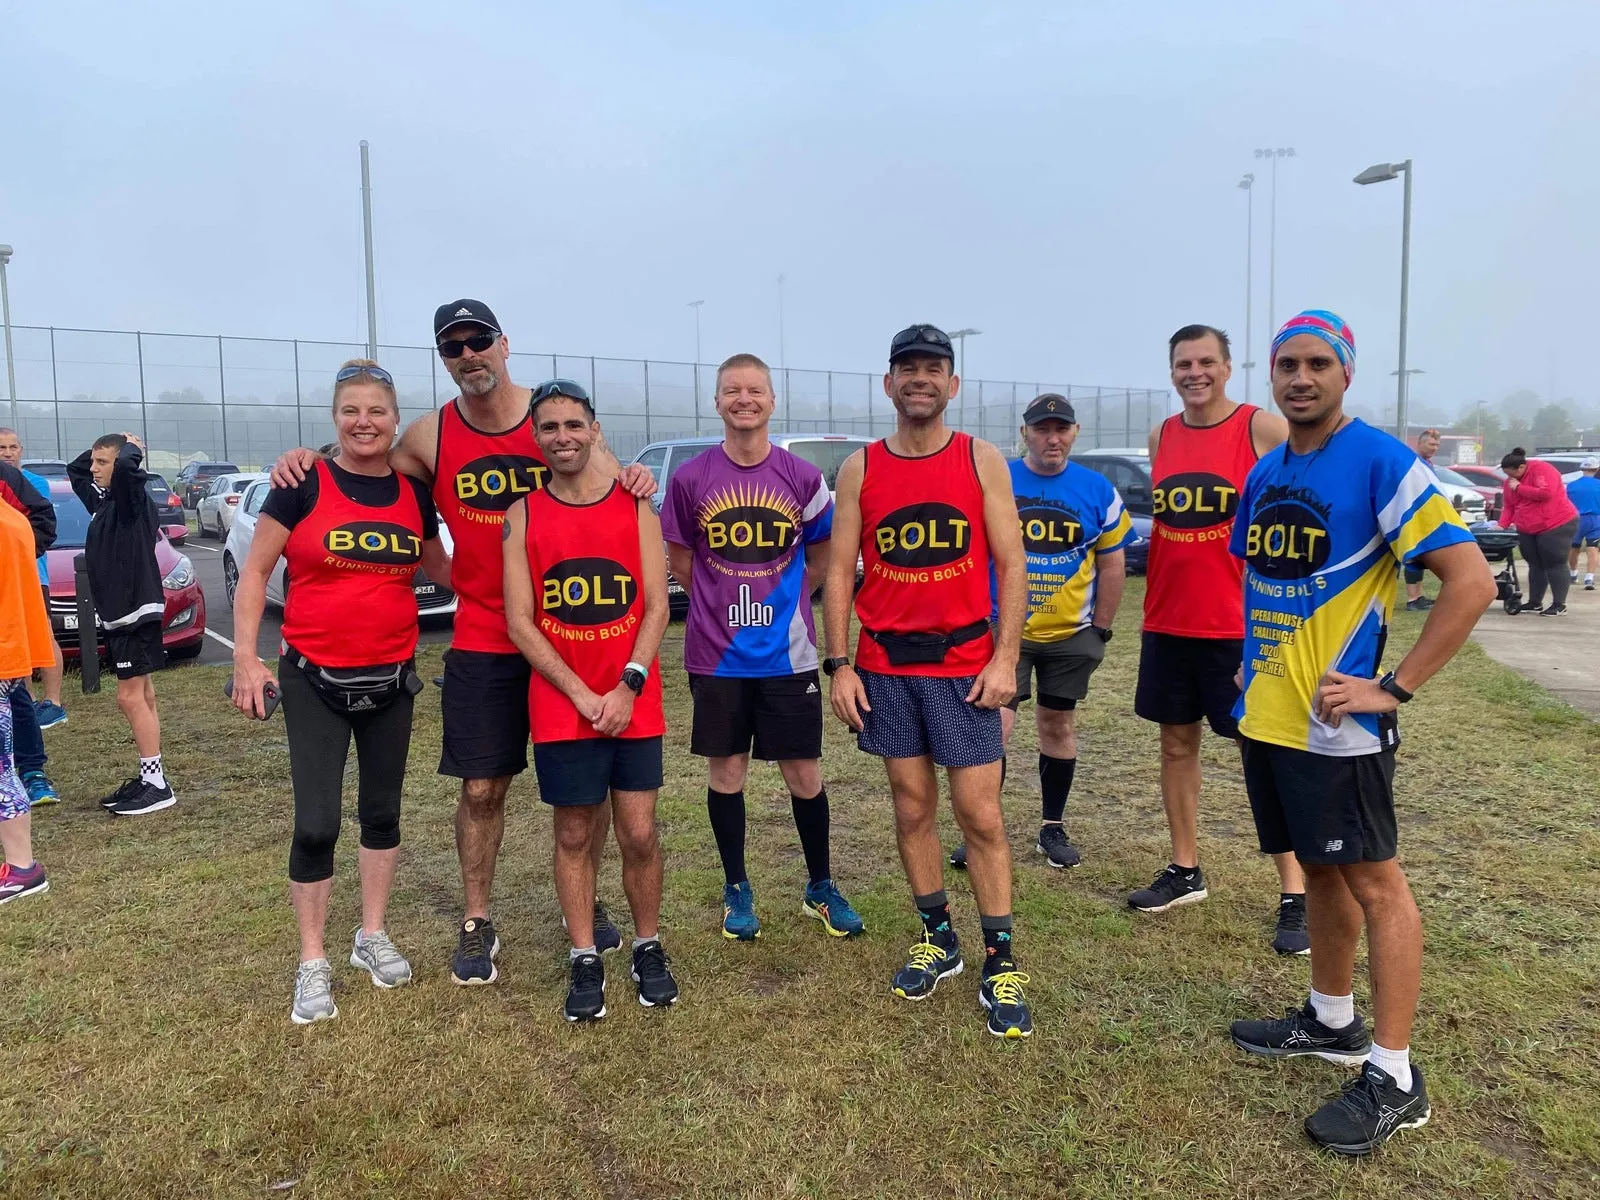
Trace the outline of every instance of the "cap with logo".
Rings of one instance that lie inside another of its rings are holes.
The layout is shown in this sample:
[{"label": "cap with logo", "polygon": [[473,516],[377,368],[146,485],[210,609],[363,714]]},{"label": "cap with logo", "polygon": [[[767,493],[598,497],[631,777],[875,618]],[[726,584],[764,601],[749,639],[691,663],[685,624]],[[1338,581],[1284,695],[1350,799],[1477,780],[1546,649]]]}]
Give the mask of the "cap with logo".
[{"label": "cap with logo", "polygon": [[954,361],[954,350],[949,336],[937,327],[930,325],[913,325],[897,333],[892,339],[889,360],[891,366],[901,358],[915,355],[941,357]]},{"label": "cap with logo", "polygon": [[458,325],[475,325],[498,335],[502,333],[494,313],[488,306],[480,301],[464,298],[438,306],[434,319],[434,335],[437,342],[448,329]]},{"label": "cap with logo", "polygon": [[1581,461],[1579,466],[1581,471],[1600,471],[1600,457],[1588,456]]},{"label": "cap with logo", "polygon": [[1075,411],[1070,401],[1060,394],[1052,393],[1044,393],[1035,398],[1028,406],[1023,415],[1023,420],[1026,425],[1036,425],[1048,420],[1057,420],[1076,425]]}]

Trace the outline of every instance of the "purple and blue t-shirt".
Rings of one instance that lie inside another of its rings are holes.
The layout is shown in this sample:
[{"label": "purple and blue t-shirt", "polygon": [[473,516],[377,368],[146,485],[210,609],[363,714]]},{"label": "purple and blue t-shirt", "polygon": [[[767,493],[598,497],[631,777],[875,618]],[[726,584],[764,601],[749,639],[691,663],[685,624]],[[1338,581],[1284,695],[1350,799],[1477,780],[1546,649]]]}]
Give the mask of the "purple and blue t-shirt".
[{"label": "purple and blue t-shirt", "polygon": [[685,667],[689,674],[744,678],[782,677],[818,669],[818,658],[812,610],[806,582],[805,547],[831,537],[833,501],[819,468],[776,445],[761,463],[747,468],[733,462],[719,444],[674,472],[660,513],[664,538],[693,552],[690,601],[685,634]]}]

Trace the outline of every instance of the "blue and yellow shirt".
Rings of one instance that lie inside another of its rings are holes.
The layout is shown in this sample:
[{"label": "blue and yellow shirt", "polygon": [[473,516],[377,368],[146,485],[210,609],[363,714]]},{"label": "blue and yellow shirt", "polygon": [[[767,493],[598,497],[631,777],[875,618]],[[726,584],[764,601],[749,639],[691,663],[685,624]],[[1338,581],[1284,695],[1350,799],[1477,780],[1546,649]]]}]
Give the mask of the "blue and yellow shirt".
[{"label": "blue and yellow shirt", "polygon": [[1245,560],[1244,690],[1234,712],[1245,738],[1337,757],[1374,753],[1399,742],[1393,714],[1346,716],[1336,729],[1312,715],[1313,695],[1328,670],[1372,678],[1379,672],[1400,566],[1442,547],[1473,539],[1428,468],[1405,444],[1357,419],[1336,432],[1320,450],[1298,456],[1286,445],[1265,455],[1247,477],[1230,543],[1231,553]]},{"label": "blue and yellow shirt", "polygon": [[[1054,475],[1036,474],[1021,458],[1009,464],[1027,559],[1028,613],[1022,635],[1028,642],[1051,643],[1069,638],[1092,623],[1097,587],[1096,555],[1121,550],[1136,538],[1130,520],[1113,485],[1103,475],[1070,461],[1062,472]],[[991,590],[993,613],[997,617],[997,581],[991,565]]]}]

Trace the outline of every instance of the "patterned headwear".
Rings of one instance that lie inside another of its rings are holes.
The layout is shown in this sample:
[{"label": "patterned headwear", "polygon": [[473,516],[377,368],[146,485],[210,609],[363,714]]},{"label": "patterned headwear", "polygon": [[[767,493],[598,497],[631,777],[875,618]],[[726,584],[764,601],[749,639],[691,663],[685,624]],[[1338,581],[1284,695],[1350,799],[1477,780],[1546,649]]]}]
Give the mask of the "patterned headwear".
[{"label": "patterned headwear", "polygon": [[1355,354],[1353,331],[1337,314],[1327,310],[1306,310],[1287,321],[1278,332],[1272,342],[1269,370],[1273,369],[1280,348],[1284,342],[1297,335],[1307,334],[1320,338],[1333,348],[1343,368],[1347,386],[1353,377]]}]

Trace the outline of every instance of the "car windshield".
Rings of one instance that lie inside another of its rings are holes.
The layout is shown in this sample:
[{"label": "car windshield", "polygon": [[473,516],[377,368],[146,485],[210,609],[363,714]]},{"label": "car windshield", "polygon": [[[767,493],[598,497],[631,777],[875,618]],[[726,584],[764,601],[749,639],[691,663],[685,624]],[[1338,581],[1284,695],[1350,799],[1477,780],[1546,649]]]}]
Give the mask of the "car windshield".
[{"label": "car windshield", "polygon": [[90,516],[78,497],[70,493],[53,493],[51,497],[57,520],[57,535],[52,549],[80,549],[84,547]]},{"label": "car windshield", "polygon": [[847,458],[862,446],[859,442],[851,440],[808,440],[789,441],[786,445],[786,449],[819,468],[822,472],[826,486],[831,491],[835,490],[838,472]]},{"label": "car windshield", "polygon": [[1484,486],[1449,468],[1435,465],[1434,469],[1435,475],[1440,481],[1454,486],[1472,488]]}]

